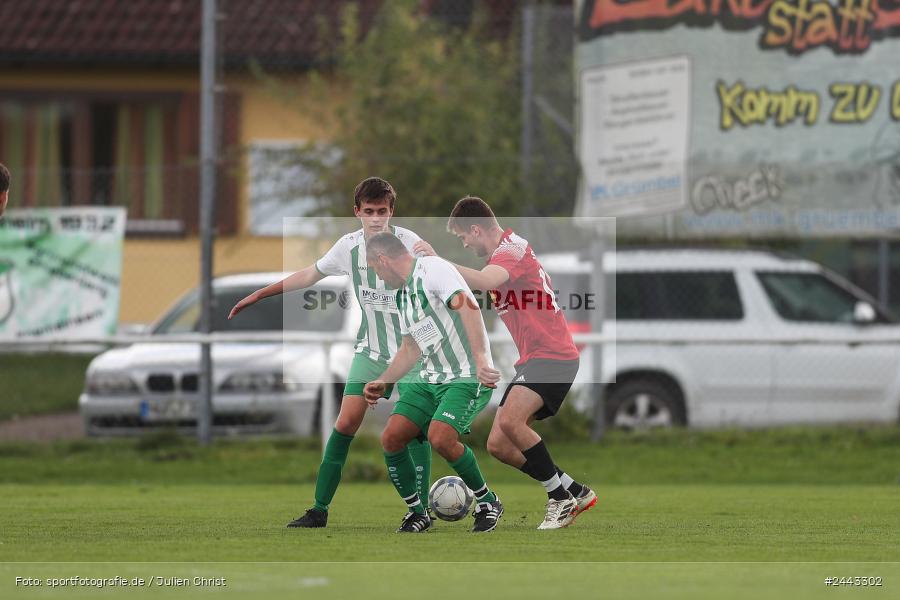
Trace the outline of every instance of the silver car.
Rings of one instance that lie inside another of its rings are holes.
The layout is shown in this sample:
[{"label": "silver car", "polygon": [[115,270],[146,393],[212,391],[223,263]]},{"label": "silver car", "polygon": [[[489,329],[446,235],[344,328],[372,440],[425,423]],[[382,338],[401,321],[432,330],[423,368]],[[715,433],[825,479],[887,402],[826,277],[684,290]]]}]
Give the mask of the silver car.
[{"label": "silver car", "polygon": [[[219,343],[213,345],[213,430],[217,433],[251,433],[284,432],[307,435],[317,430],[325,374],[332,370],[336,402],[340,401],[341,391],[353,350],[351,343],[334,344],[328,362],[321,343],[285,344],[278,342]],[[160,427],[195,428],[197,418],[200,351],[199,344],[156,342],[109,350],[95,357],[88,367],[84,390],[78,401],[87,435],[127,435]],[[265,299],[228,321],[228,312],[239,299],[290,274],[276,272],[224,276],[214,279],[213,332],[279,332],[285,329],[353,337],[359,327],[360,316],[347,278],[327,277],[311,288]],[[196,332],[199,319],[199,290],[186,294],[149,329],[153,337]]]},{"label": "silver car", "polygon": [[[661,249],[622,249],[607,255],[604,270],[615,278],[615,320],[606,324],[617,340],[605,347],[602,355],[606,421],[614,427],[637,429],[683,425],[699,428],[733,426],[742,427],[861,422],[897,422],[900,417],[900,323],[864,292],[818,263],[757,250]],[[574,252],[541,255],[539,259],[550,276],[572,332],[590,332],[592,313],[583,306],[586,293],[591,293],[592,263]],[[573,405],[593,415],[595,407],[592,346],[582,347],[580,368],[573,389]],[[499,368],[508,376],[519,353],[508,343],[493,353]],[[498,334],[507,329],[498,322]]]}]

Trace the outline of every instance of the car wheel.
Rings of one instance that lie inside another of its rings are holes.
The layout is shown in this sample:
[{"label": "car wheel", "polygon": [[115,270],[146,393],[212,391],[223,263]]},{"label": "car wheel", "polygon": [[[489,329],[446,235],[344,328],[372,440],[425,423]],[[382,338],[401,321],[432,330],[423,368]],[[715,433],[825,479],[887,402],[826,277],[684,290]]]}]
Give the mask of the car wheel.
[{"label": "car wheel", "polygon": [[606,416],[608,425],[615,428],[640,431],[657,428],[667,428],[684,425],[686,421],[683,406],[672,390],[659,382],[651,380],[636,380],[614,387],[606,401]]}]

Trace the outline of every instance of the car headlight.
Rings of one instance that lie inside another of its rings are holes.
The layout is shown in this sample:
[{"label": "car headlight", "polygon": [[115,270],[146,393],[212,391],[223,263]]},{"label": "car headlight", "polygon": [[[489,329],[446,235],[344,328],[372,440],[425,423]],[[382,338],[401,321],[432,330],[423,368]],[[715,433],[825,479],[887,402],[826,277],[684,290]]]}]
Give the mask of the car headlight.
[{"label": "car headlight", "polygon": [[85,386],[86,392],[96,395],[116,395],[134,393],[138,392],[138,386],[130,376],[126,374],[117,372],[96,372],[91,374],[87,377]]},{"label": "car headlight", "polygon": [[231,375],[219,388],[222,392],[242,393],[263,392],[292,392],[301,389],[301,385],[295,381],[285,379],[283,372],[245,372]]}]

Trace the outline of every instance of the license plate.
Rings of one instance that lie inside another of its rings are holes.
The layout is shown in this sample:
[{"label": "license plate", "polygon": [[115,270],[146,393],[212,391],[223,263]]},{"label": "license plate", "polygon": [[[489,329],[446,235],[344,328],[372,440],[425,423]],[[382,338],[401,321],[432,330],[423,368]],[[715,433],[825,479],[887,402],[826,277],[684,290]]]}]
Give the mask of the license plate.
[{"label": "license plate", "polygon": [[140,405],[140,415],[142,420],[150,422],[171,421],[187,420],[196,418],[196,406],[194,402],[180,398],[159,398],[157,399],[147,399],[142,401]]}]

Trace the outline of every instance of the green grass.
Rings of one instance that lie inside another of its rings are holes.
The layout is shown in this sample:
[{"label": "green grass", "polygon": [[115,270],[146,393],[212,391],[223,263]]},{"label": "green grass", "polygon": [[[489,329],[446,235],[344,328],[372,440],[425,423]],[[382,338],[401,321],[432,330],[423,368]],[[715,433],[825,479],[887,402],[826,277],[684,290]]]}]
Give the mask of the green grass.
[{"label": "green grass", "polygon": [[[77,410],[78,397],[83,387],[86,369],[93,356],[62,354],[1,354],[0,359],[0,382],[2,382],[2,401],[0,401],[0,421],[20,416]],[[34,390],[41,390],[38,395]]]},{"label": "green grass", "polygon": [[[851,484],[900,485],[900,426],[848,428],[801,428],[768,430],[699,432],[680,430],[642,435],[612,434],[600,444],[554,442],[550,445],[556,461],[576,476],[606,484],[677,484],[681,483],[846,485]],[[0,483],[151,483],[294,484],[314,482],[320,455],[320,442],[315,439],[282,438],[247,440],[220,440],[206,448],[199,447],[190,439],[163,432],[137,440],[80,440],[47,444],[0,442]],[[353,443],[348,469],[351,479],[386,479],[378,439],[360,435]],[[495,481],[520,482],[522,475],[485,455],[483,441],[468,440],[477,453],[486,475]]]},{"label": "green grass", "polygon": [[527,483],[496,484],[507,510],[495,536],[472,536],[470,519],[456,523],[440,522],[432,532],[422,536],[398,536],[394,532],[406,508],[387,484],[347,484],[331,508],[329,527],[305,532],[283,527],[307,506],[314,490],[311,485],[153,485],[5,486],[1,560],[6,561],[241,561],[250,558],[257,561],[418,561],[425,555],[437,556],[443,547],[459,546],[461,551],[440,559],[448,562],[493,560],[512,561],[861,561],[900,560],[896,534],[900,529],[896,486],[851,486],[616,485],[598,486],[601,498],[597,508],[580,517],[570,529],[549,533],[536,531],[545,499],[541,489]]},{"label": "green grass", "polygon": [[[104,590],[104,594],[182,598],[211,592],[245,598],[266,591],[273,597],[351,598],[456,597],[480,592],[495,598],[545,598],[576,589],[588,597],[631,598],[811,598],[854,591],[823,590],[825,576],[880,576],[884,586],[863,592],[878,597],[896,597],[900,584],[900,510],[900,427],[706,432],[677,431],[646,436],[612,435],[601,444],[555,443],[551,448],[558,462],[597,488],[600,504],[562,532],[536,532],[544,501],[542,490],[517,472],[479,453],[487,479],[501,496],[507,509],[498,531],[478,536],[468,531],[471,521],[443,523],[423,536],[403,536],[393,533],[405,509],[386,480],[375,438],[355,440],[345,482],[333,505],[327,529],[290,531],[283,525],[309,505],[318,458],[317,441],[284,439],[220,441],[207,448],[163,433],[140,440],[84,441],[47,445],[0,443],[0,581],[0,598],[30,593],[14,586],[16,576],[227,577],[229,587],[212,590],[168,588]],[[43,597],[92,598],[98,593],[90,588],[44,590]],[[402,586],[417,573],[430,587]],[[450,472],[436,457],[434,477]]]}]

